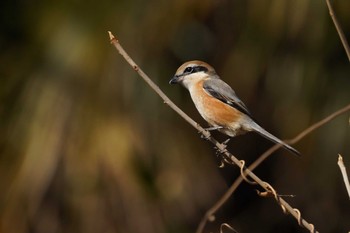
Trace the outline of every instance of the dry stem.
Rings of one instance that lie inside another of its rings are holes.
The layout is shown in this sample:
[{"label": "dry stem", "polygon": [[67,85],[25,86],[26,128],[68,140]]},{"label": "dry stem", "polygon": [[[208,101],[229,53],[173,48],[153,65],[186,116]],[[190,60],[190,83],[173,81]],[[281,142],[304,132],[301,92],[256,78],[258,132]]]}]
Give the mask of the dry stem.
[{"label": "dry stem", "polygon": [[345,165],[344,165],[342,156],[339,153],[338,158],[338,165],[340,169],[344,182],[345,185],[348,193],[350,199],[350,186],[348,176],[347,174]]},{"label": "dry stem", "polygon": [[350,49],[347,41],[343,31],[339,23],[335,14],[332,6],[330,2],[330,0],[326,0],[327,6],[329,10],[329,13],[332,19],[337,31],[344,48],[348,58],[348,59],[350,63]]}]

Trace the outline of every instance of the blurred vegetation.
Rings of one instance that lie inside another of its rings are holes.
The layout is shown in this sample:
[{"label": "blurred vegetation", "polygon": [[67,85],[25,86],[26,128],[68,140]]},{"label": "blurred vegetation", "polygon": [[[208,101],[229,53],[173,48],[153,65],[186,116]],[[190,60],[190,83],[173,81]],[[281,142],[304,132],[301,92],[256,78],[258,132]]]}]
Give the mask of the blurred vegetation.
[{"label": "blurred vegetation", "polygon": [[[307,0],[279,0],[247,1],[211,0],[193,1],[183,0],[77,1],[39,1],[31,2],[18,0],[1,2],[0,104],[0,232],[13,233],[36,232],[85,232],[193,232],[204,213],[223,193],[239,173],[235,167],[218,168],[219,160],[210,144],[202,140],[195,131],[160,100],[131,69],[109,43],[107,31],[111,30],[133,58],[180,107],[197,121],[205,125],[193,105],[187,92],[178,86],[171,86],[167,84],[179,65],[188,60],[197,59],[204,60],[213,65],[224,80],[232,86],[262,126],[280,138],[291,138],[311,124],[350,102],[350,70],[346,55],[328,13],[325,1]],[[290,200],[291,204],[301,210],[303,216],[323,232],[344,232],[350,229],[349,201],[336,162],[338,153],[342,153],[346,164],[350,165],[349,127],[348,122],[349,114],[345,114],[310,135],[295,146],[304,156],[299,160],[281,150],[257,170],[257,174],[272,184],[281,193],[298,195]],[[218,214],[215,222],[208,224],[206,231],[218,232],[220,223],[227,222],[240,232],[303,232],[292,217],[284,215],[274,201],[257,197],[253,187],[243,184]],[[239,157],[252,161],[272,144],[254,133],[231,140],[229,149]],[[340,0],[334,2],[334,8],[346,35],[350,39],[350,1]],[[225,138],[217,134],[220,140]]]}]

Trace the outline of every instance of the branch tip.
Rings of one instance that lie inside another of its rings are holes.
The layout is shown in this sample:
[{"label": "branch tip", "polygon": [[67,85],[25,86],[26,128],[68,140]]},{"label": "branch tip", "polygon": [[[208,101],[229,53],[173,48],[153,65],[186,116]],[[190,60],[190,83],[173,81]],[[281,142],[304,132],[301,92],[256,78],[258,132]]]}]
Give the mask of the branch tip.
[{"label": "branch tip", "polygon": [[337,163],[341,172],[345,186],[348,193],[350,199],[350,186],[349,179],[346,169],[345,164],[344,164],[342,156],[339,153],[338,156],[338,161]]},{"label": "branch tip", "polygon": [[343,159],[341,155],[339,153],[338,156],[338,163],[342,162],[341,163],[343,162]]},{"label": "branch tip", "polygon": [[115,40],[117,40],[115,36],[113,35],[111,31],[108,31],[109,36],[111,43]]}]

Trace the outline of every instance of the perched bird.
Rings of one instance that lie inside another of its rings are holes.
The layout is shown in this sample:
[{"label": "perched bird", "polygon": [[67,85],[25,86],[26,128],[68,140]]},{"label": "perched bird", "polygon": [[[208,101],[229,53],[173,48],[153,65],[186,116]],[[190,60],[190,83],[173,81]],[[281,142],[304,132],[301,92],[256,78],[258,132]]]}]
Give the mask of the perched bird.
[{"label": "perched bird", "polygon": [[195,105],[201,116],[208,122],[211,127],[207,130],[217,130],[231,137],[233,137],[247,132],[254,131],[273,142],[281,145],[286,149],[300,157],[300,153],[292,147],[271,134],[264,129],[253,120],[250,113],[245,105],[236,95],[233,89],[218,76],[213,67],[202,61],[195,60],[187,62],[180,66],[169,83],[174,84],[180,83],[188,90]]}]

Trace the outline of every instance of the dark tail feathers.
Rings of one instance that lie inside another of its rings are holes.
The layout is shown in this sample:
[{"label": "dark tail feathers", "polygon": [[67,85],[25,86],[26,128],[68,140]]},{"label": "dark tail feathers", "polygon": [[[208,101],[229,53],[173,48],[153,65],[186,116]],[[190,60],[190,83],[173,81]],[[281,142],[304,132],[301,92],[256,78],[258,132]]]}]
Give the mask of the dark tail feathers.
[{"label": "dark tail feathers", "polygon": [[260,135],[273,142],[277,144],[280,144],[286,149],[294,154],[298,156],[301,156],[300,152],[295,149],[281,140],[276,137],[270,133],[268,132],[260,126],[259,125],[255,123],[253,127],[251,128],[256,132],[260,134]]}]

